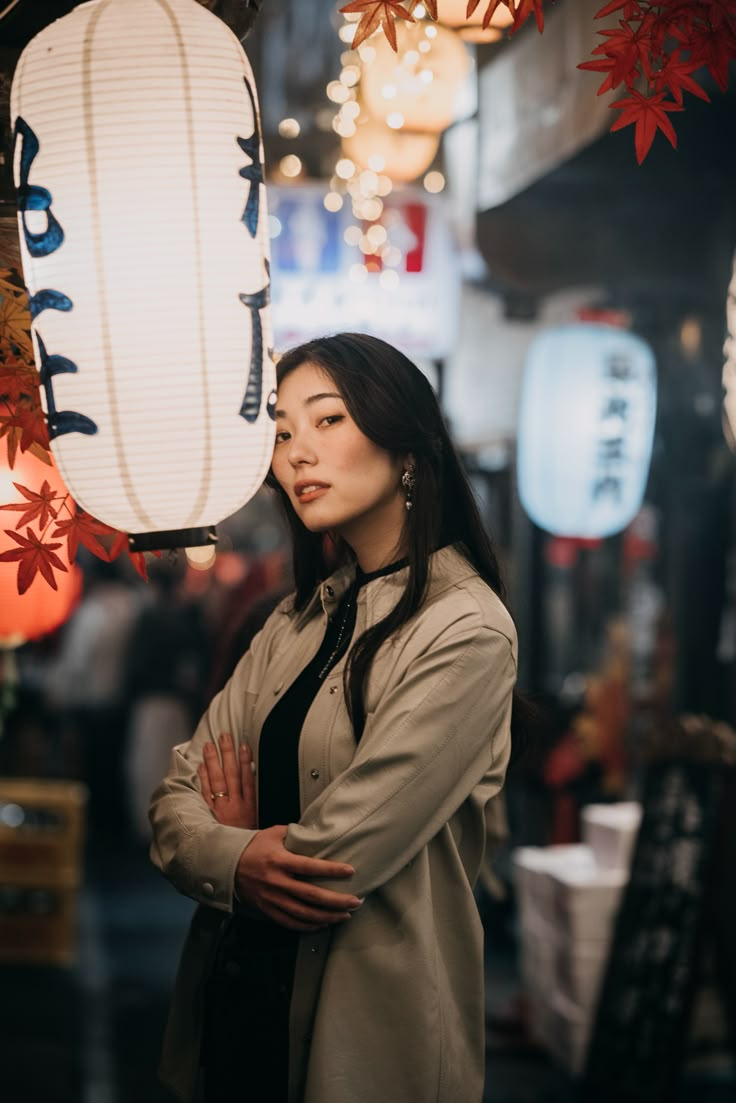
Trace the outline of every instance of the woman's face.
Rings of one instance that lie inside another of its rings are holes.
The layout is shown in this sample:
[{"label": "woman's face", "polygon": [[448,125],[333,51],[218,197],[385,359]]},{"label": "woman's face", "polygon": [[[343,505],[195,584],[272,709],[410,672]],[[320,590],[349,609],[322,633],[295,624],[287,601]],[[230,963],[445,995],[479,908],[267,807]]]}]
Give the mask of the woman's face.
[{"label": "woman's face", "polygon": [[375,444],[363,434],[351,417],[334,381],[322,368],[312,363],[305,363],[292,371],[279,386],[276,407],[276,440],[272,464],[273,474],[287,494],[297,515],[310,531],[337,531],[352,547],[364,567],[361,544],[386,545],[387,553],[398,546],[405,518],[404,495],[400,481],[405,465]]}]

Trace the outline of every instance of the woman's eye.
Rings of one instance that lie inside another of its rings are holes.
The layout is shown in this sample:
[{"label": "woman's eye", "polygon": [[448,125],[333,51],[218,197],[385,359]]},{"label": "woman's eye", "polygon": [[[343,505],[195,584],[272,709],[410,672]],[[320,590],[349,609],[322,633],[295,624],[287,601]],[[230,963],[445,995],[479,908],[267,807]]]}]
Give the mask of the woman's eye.
[{"label": "woman's eye", "polygon": [[343,420],[343,415],[329,415],[324,417],[320,420],[319,424],[323,424],[332,425],[337,423]]},{"label": "woman's eye", "polygon": [[276,433],[275,440],[276,444],[282,443],[289,438],[289,433],[286,431],[281,431]]}]

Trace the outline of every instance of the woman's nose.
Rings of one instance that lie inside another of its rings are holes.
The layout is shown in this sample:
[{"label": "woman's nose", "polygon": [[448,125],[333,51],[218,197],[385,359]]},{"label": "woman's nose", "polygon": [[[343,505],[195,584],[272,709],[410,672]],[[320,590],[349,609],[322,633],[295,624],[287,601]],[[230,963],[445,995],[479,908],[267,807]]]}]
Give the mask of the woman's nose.
[{"label": "woman's nose", "polygon": [[304,433],[294,433],[289,442],[289,451],[288,455],[289,461],[293,466],[298,466],[301,464],[314,462],[315,457],[313,447]]}]

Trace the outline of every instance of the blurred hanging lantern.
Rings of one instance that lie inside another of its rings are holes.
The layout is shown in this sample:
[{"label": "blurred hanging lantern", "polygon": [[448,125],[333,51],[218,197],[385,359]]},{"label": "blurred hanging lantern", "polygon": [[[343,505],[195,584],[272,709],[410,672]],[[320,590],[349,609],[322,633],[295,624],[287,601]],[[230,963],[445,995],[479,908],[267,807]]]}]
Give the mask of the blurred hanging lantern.
[{"label": "blurred hanging lantern", "polygon": [[603,538],[624,529],[641,507],[651,459],[656,406],[656,374],[653,353],[643,340],[617,327],[578,323],[542,333],[532,344],[528,353],[522,388],[518,440],[518,483],[521,502],[533,522],[554,535],[584,538]]},{"label": "blurred hanging lantern", "polygon": [[[54,569],[53,574],[58,588],[54,591],[39,571],[22,596],[18,591],[18,562],[0,562],[0,648],[11,648],[40,637],[58,628],[73,611],[81,594],[82,578],[80,569],[69,561],[66,540],[51,540],[53,552],[68,570]],[[20,484],[32,492],[40,493],[45,481],[49,493],[64,497],[67,491],[56,467],[47,465],[29,452],[18,454],[12,472],[3,449],[0,465],[0,505],[17,504],[31,510],[34,504],[13,485]],[[0,553],[17,551],[21,545],[4,531],[13,528],[24,517],[24,510],[0,512]],[[16,531],[27,539],[28,528],[22,524]]]},{"label": "blurred hanging lantern", "polygon": [[502,4],[495,11],[487,28],[482,27],[488,4],[481,2],[470,16],[467,15],[467,0],[438,0],[438,22],[455,30],[466,41],[476,43],[486,43],[498,41],[502,38],[505,30],[513,24],[513,16],[509,8]]},{"label": "blurred hanging lantern", "polygon": [[440,137],[438,133],[413,132],[402,129],[392,130],[382,123],[369,117],[365,111],[360,113],[353,136],[342,138],[343,153],[360,169],[378,171],[397,183],[411,182],[424,173],[434,160],[439,147]]},{"label": "blurred hanging lantern", "polygon": [[362,65],[360,84],[361,97],[369,113],[378,120],[386,120],[393,116],[400,116],[405,127],[410,130],[441,132],[453,122],[456,112],[456,104],[464,82],[470,71],[470,60],[464,43],[451,31],[433,24],[406,24],[402,22],[396,27],[398,52],[394,52],[385,36],[379,35],[370,40],[375,53],[370,63]]},{"label": "blurred hanging lantern", "polygon": [[18,62],[11,96],[23,268],[31,299],[34,344],[54,453],[71,494],[89,513],[132,536],[136,548],[194,545],[211,540],[211,526],[240,507],[259,488],[270,463],[274,435],[267,223],[258,107],[252,71],[237,39],[221,20],[192,0],[91,0],[44,29],[31,41]]}]

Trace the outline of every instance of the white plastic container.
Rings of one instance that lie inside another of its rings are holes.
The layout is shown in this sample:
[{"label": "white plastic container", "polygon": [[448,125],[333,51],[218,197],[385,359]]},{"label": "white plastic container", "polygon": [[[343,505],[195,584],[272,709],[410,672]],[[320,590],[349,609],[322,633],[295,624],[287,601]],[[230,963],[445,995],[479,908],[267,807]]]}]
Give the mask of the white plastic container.
[{"label": "white plastic container", "polygon": [[642,806],[636,802],[619,802],[612,804],[591,804],[582,809],[582,826],[584,842],[593,850],[597,864],[604,869],[629,871],[633,850],[642,816]]}]

